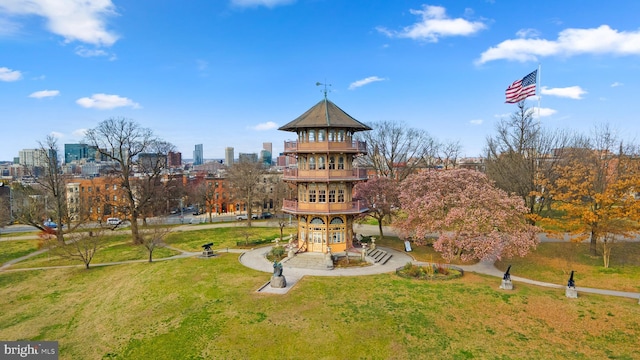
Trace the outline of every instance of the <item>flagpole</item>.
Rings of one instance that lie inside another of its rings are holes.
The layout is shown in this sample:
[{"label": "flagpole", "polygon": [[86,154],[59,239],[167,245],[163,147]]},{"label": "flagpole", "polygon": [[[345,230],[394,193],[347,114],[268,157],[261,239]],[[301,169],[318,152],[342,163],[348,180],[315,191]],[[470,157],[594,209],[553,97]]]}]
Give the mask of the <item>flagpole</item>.
[{"label": "flagpole", "polygon": [[538,126],[540,126],[540,120],[541,92],[541,87],[542,89],[541,82],[541,65],[539,62],[537,74],[538,78],[538,103],[537,116],[538,114]]}]

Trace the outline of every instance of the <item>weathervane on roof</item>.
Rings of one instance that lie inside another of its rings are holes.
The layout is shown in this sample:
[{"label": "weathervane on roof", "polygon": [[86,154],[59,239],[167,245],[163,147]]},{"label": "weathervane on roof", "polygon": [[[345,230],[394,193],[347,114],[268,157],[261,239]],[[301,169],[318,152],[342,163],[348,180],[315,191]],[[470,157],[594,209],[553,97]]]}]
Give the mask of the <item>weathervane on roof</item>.
[{"label": "weathervane on roof", "polygon": [[331,84],[326,84],[326,80],[325,79],[325,83],[316,82],[316,86],[320,86],[323,85],[324,87],[323,93],[324,93],[325,100],[327,99],[327,95],[328,89],[327,91],[327,86],[331,86]]}]

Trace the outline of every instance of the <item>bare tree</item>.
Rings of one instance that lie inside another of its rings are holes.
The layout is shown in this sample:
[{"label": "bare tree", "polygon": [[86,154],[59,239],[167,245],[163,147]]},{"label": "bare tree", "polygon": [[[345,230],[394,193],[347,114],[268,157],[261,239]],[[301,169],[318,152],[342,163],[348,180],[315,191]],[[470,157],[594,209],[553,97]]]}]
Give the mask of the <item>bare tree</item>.
[{"label": "bare tree", "polygon": [[441,164],[443,165],[444,169],[455,168],[457,165],[460,154],[462,150],[462,146],[458,140],[447,140],[439,146],[438,157]]},{"label": "bare tree", "polygon": [[44,232],[47,228],[43,224],[42,220],[48,217],[46,209],[47,207],[47,203],[45,194],[39,186],[35,187],[30,185],[26,185],[19,183],[15,183],[12,187],[13,197],[13,213],[16,220],[21,223],[33,226]]},{"label": "bare tree", "polygon": [[44,157],[45,163],[42,176],[39,176],[36,181],[43,189],[48,198],[47,203],[52,212],[50,217],[54,219],[57,224],[56,235],[58,242],[64,242],[64,237],[62,229],[64,223],[69,224],[68,217],[66,193],[66,179],[62,172],[61,163],[59,157],[59,149],[56,138],[48,134],[44,143],[40,142],[40,149]]},{"label": "bare tree", "polygon": [[43,237],[52,254],[65,258],[83,262],[86,269],[89,269],[90,264],[98,250],[102,248],[106,242],[102,229],[95,229],[90,232],[75,232],[67,235],[67,240],[62,243],[54,243]]},{"label": "bare tree", "polygon": [[374,168],[379,175],[401,181],[414,172],[418,167],[431,165],[436,158],[439,144],[426,131],[409,127],[404,123],[389,121],[385,121],[372,124],[373,130],[356,133],[359,139],[367,142],[368,154],[364,156],[364,161],[370,166]]},{"label": "bare tree", "polygon": [[263,178],[264,169],[260,163],[246,162],[240,162],[232,166],[228,171],[228,180],[232,196],[236,201],[240,201],[245,204],[247,211],[247,216],[248,226],[251,226],[253,211],[253,207],[261,203],[264,190]]},{"label": "bare tree", "polygon": [[521,100],[518,104],[518,110],[508,119],[501,120],[496,127],[497,134],[487,138],[486,153],[486,172],[488,177],[495,182],[496,186],[523,199],[531,214],[539,214],[551,201],[551,197],[544,194],[541,178],[550,179],[561,157],[562,151],[567,145],[569,141],[569,135],[563,131],[549,131],[542,129],[533,116],[533,110],[525,106],[525,102]]},{"label": "bare tree", "polygon": [[10,225],[12,220],[11,205],[11,191],[10,187],[0,181],[0,229],[4,228],[5,226]]},{"label": "bare tree", "polygon": [[[162,171],[166,166],[166,157],[169,151],[174,150],[172,145],[156,137],[150,129],[141,127],[131,120],[123,118],[111,118],[100,122],[96,128],[87,131],[86,138],[89,144],[96,147],[101,155],[114,162],[113,173],[118,176],[126,199],[130,219],[133,242],[137,244],[141,243],[138,226],[138,220],[154,196],[153,188]],[[143,176],[134,178],[136,172]]]},{"label": "bare tree", "polygon": [[149,255],[148,261],[152,262],[153,251],[158,247],[166,246],[165,245],[164,241],[167,235],[171,232],[171,228],[164,226],[157,226],[153,227],[149,227],[143,228],[140,233],[142,244],[145,248]]}]

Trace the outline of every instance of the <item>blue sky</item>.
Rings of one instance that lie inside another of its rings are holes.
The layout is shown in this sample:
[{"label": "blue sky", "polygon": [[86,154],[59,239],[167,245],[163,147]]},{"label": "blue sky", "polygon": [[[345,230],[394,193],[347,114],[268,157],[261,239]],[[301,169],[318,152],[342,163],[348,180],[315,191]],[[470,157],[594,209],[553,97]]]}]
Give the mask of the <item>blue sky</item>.
[{"label": "blue sky", "polygon": [[[366,124],[388,119],[426,130],[439,141],[460,140],[465,156],[480,155],[487,135],[493,134],[496,122],[516,110],[515,105],[505,104],[505,88],[540,66],[541,122],[545,126],[589,133],[596,125],[608,123],[624,137],[635,139],[640,133],[637,111],[633,108],[640,93],[640,1],[560,1],[530,2],[499,0],[490,1],[274,0],[127,0],[0,0],[0,160],[12,160],[22,148],[33,148],[49,134],[57,135],[61,144],[81,141],[83,131],[110,117],[127,117],[152,130],[160,137],[174,144],[185,158],[191,158],[195,143],[204,145],[204,158],[222,158],[228,145],[237,152],[258,152],[263,142],[272,142],[276,153],[282,151],[283,143],[293,135],[277,131],[277,127],[289,122],[322,99],[322,87],[315,87],[316,82],[331,84],[329,98],[349,114]],[[538,106],[532,97],[527,104]]]}]

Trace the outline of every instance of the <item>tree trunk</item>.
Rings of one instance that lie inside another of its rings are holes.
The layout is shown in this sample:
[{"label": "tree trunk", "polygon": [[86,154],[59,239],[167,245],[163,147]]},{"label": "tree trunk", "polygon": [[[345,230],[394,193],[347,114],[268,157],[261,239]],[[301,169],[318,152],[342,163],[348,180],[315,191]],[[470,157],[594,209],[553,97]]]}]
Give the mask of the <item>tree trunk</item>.
[{"label": "tree trunk", "polygon": [[149,250],[149,261],[151,264],[152,260],[152,256],[153,250]]},{"label": "tree trunk", "polygon": [[379,221],[378,219],[379,235],[379,236],[380,241],[383,237],[383,230],[382,219],[380,219]]},{"label": "tree trunk", "polygon": [[597,234],[593,231],[591,232],[590,247],[590,254],[594,256],[598,255],[597,254]]},{"label": "tree trunk", "polygon": [[137,220],[137,215],[133,214],[132,213],[131,220],[131,231],[132,235],[133,243],[137,245],[142,244],[141,240],[139,236],[139,232]]}]

